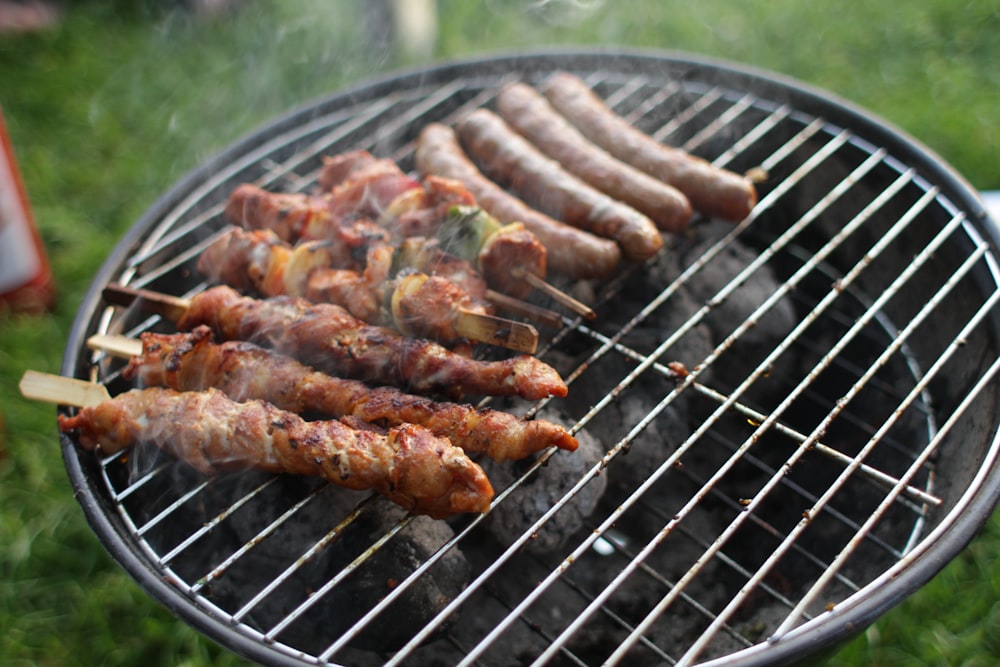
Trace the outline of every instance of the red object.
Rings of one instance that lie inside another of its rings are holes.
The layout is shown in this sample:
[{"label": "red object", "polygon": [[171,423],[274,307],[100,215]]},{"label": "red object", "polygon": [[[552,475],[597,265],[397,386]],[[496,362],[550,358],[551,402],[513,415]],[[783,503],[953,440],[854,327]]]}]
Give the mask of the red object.
[{"label": "red object", "polygon": [[3,117],[0,111],[0,311],[7,310],[36,314],[46,311],[53,306],[55,292],[53,278],[44,247],[34,221]]}]

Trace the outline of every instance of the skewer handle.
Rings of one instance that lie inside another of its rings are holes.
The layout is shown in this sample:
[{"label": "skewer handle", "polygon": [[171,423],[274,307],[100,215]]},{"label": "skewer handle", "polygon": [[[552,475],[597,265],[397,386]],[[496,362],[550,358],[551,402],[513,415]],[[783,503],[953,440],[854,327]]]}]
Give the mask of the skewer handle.
[{"label": "skewer handle", "polygon": [[115,357],[126,358],[141,355],[143,350],[141,341],[127,336],[103,334],[97,334],[87,338],[87,344],[90,349],[107,353]]},{"label": "skewer handle", "polygon": [[533,287],[567,308],[577,314],[589,320],[595,319],[596,314],[590,307],[557,288],[539,277],[519,267],[512,270],[511,274],[518,278],[525,280]]},{"label": "skewer handle", "polygon": [[537,351],[538,339],[538,332],[533,326],[515,321],[481,314],[471,311],[460,309],[455,320],[456,330],[463,336],[472,340],[483,342],[528,354],[533,354]]},{"label": "skewer handle", "polygon": [[190,304],[190,300],[144,289],[131,287],[119,284],[109,284],[103,291],[103,297],[110,305],[130,306],[137,301],[142,301],[145,309],[152,313],[158,314],[173,322],[182,318]]},{"label": "skewer handle", "polygon": [[563,326],[562,317],[556,312],[493,290],[488,290],[486,297],[500,309],[523,316],[548,327],[557,329]]},{"label": "skewer handle", "polygon": [[56,404],[83,407],[100,403],[109,399],[110,395],[104,385],[72,378],[29,370],[25,372],[19,384],[20,391],[25,398]]}]

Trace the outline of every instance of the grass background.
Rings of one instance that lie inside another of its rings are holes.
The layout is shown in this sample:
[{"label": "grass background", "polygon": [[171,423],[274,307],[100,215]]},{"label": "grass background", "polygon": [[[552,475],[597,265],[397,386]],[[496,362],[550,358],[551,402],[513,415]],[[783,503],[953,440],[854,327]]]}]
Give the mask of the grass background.
[{"label": "grass background", "polygon": [[[40,317],[0,316],[0,665],[238,665],[243,661],[195,633],[140,590],[100,547],[71,493],[58,451],[53,408],[23,401],[15,386],[25,368],[56,372],[75,309],[100,263],[128,227],[176,180],[220,149],[280,113],[372,75],[419,63],[393,52],[374,49],[361,26],[360,1],[247,0],[236,14],[208,20],[171,3],[136,0],[67,1],[60,26],[40,35],[0,36],[0,101],[59,286],[59,301],[53,313]],[[908,2],[754,2],[626,0],[439,0],[440,33],[434,60],[563,44],[666,48],[714,56],[777,71],[833,92],[878,114],[935,150],[979,189],[1000,189],[1000,17],[995,0]],[[1000,519],[994,518],[968,549],[929,584],[830,659],[827,665],[991,665],[1000,659]]]}]

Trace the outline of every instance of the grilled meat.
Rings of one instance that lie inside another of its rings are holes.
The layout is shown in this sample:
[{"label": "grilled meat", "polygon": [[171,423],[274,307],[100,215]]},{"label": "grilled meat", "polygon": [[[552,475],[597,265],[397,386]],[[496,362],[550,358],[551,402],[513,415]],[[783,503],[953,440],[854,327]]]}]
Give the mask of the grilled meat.
[{"label": "grilled meat", "polygon": [[446,251],[439,240],[419,237],[414,237],[402,240],[394,250],[393,267],[411,269],[419,272],[442,277],[457,285],[475,299],[485,302],[489,288],[482,276],[470,262]]},{"label": "grilled meat", "polygon": [[487,284],[470,262],[446,251],[438,240],[419,237],[391,241],[388,231],[369,220],[358,218],[338,218],[332,214],[328,196],[317,197],[300,194],[272,193],[251,185],[241,185],[231,193],[226,210],[227,218],[235,224],[250,230],[273,230],[280,240],[291,243],[316,240],[329,242],[326,252],[331,254],[330,265],[336,268],[372,272],[373,266],[387,275],[390,268],[398,271],[406,268],[447,278],[478,299],[486,298]]},{"label": "grilled meat", "polygon": [[78,431],[80,445],[88,450],[100,445],[104,453],[112,453],[148,441],[206,474],[251,467],[271,472],[319,476],[341,486],[358,490],[374,489],[408,510],[440,519],[464,512],[485,512],[494,493],[483,471],[459,448],[416,425],[395,426],[383,434],[369,428],[357,429],[339,421],[306,422],[300,417],[262,401],[235,402],[214,388],[199,392],[178,392],[164,387],[130,391],[93,406],[84,407],[73,416],[59,415],[59,427],[65,432]]},{"label": "grilled meat", "polygon": [[524,420],[502,411],[475,408],[470,405],[435,401],[386,387],[372,389],[358,381],[338,378],[320,373],[288,357],[246,342],[234,341],[215,343],[208,327],[198,327],[188,334],[142,333],[143,354],[132,358],[122,375],[142,386],[164,385],[180,391],[196,391],[215,386],[237,401],[252,399],[266,400],[287,411],[336,417],[350,416],[389,427],[410,423],[420,425],[469,453],[481,452],[498,461],[520,459],[552,445],[573,452],[578,442],[560,425],[544,420]]},{"label": "grilled meat", "polygon": [[569,172],[577,176],[593,187],[647,215],[660,229],[676,233],[685,230],[692,214],[691,203],[679,190],[617,159],[593,143],[552,107],[546,99],[532,87],[522,83],[513,83],[501,90],[497,100],[499,113],[509,125],[547,155],[556,160]]},{"label": "grilled meat", "polygon": [[417,167],[424,176],[436,175],[461,181],[474,195],[479,205],[498,219],[507,223],[520,222],[542,242],[547,251],[547,266],[557,273],[573,278],[585,279],[609,277],[615,270],[621,258],[620,250],[615,242],[565,224],[542,213],[507,192],[483,175],[462,150],[454,131],[450,127],[432,122],[421,131],[416,150]]},{"label": "grilled meat", "polygon": [[318,177],[318,184],[321,190],[333,194],[332,200],[338,202],[337,211],[341,214],[353,214],[377,219],[391,202],[407,191],[421,189],[420,183],[400,170],[392,160],[379,158],[364,150],[355,150],[332,156],[323,157],[323,167]]},{"label": "grilled meat", "polygon": [[480,210],[473,195],[461,181],[432,175],[425,178],[421,186],[402,189],[393,185],[408,178],[393,160],[376,158],[366,151],[354,151],[327,160],[319,178],[320,186],[330,190],[330,200],[337,202],[344,201],[345,205],[335,204],[338,210],[351,211],[350,207],[357,198],[355,191],[397,192],[396,198],[368,196],[368,200],[377,199],[378,207],[369,206],[352,210],[354,215],[372,215],[396,237],[438,237],[447,250],[474,263],[494,289],[518,298],[525,297],[532,288],[511,269],[518,268],[541,278],[546,276],[548,250],[538,237],[521,223],[502,225],[493,217],[482,211],[476,215],[454,216],[454,210]]},{"label": "grilled meat", "polygon": [[315,303],[332,303],[344,307],[352,316],[369,323],[390,326],[407,335],[430,338],[443,343],[456,342],[463,338],[456,328],[456,319],[462,311],[489,315],[492,310],[486,302],[479,301],[445,278],[410,272],[392,279],[382,261],[369,262],[364,271],[331,268],[329,244],[304,245],[295,248],[283,242],[270,230],[247,231],[239,228],[233,228],[204,250],[198,261],[198,270],[212,281],[224,283],[241,291],[251,290],[268,297],[286,295],[302,297]]},{"label": "grilled meat", "polygon": [[654,223],[641,213],[595,189],[567,171],[556,161],[546,156],[527,140],[516,132],[499,116],[483,107],[465,116],[457,125],[459,140],[471,157],[487,175],[503,186],[511,189],[529,204],[567,223],[616,241],[624,257],[633,261],[643,261],[655,255],[664,243]]},{"label": "grilled meat", "polygon": [[557,73],[547,79],[543,92],[553,106],[590,140],[621,160],[679,189],[688,197],[695,209],[709,215],[735,221],[741,220],[747,216],[757,201],[756,189],[750,180],[738,174],[712,166],[709,162],[680,149],[663,144],[634,126],[617,114],[580,79],[568,73]]},{"label": "grilled meat", "polygon": [[291,355],[320,371],[350,377],[374,384],[395,386],[421,394],[441,393],[455,397],[466,395],[515,395],[530,400],[567,395],[567,387],[556,371],[535,357],[521,355],[498,361],[483,361],[462,357],[433,342],[403,337],[389,329],[363,323],[333,304],[312,304],[302,299],[282,297],[261,300],[244,297],[230,287],[220,286],[195,295],[177,324],[181,330],[189,330],[201,324],[209,325],[221,339],[249,340]]},{"label": "grilled meat", "polygon": [[270,229],[283,241],[290,243],[313,240],[330,241],[330,248],[338,252],[335,264],[338,268],[363,269],[369,247],[390,243],[389,233],[369,219],[335,215],[329,196],[313,196],[300,193],[273,193],[250,184],[242,184],[235,188],[228,199],[225,211],[227,219],[240,226],[250,230]]}]

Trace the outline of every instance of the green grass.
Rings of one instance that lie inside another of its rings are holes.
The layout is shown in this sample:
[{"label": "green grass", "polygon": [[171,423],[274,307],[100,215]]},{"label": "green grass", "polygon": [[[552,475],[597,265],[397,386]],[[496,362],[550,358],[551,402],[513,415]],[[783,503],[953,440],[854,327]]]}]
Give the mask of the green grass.
[{"label": "green grass", "polygon": [[[249,2],[245,10],[223,20],[202,21],[152,1],[72,2],[61,27],[45,35],[0,38],[0,100],[59,284],[59,302],[52,315],[0,318],[0,565],[0,665],[234,665],[242,661],[194,632],[142,592],[106,554],[89,529],[69,487],[58,451],[53,408],[23,401],[15,386],[25,368],[56,372],[73,315],[89,281],[113,245],[153,201],[184,174],[223,147],[279,113],[374,74],[413,64],[366,48],[355,2]],[[928,145],[980,189],[1000,189],[1000,16],[992,0],[876,3],[671,1],[557,2],[440,0],[441,34],[436,59],[576,43],[685,50],[774,70],[831,91],[878,114]],[[830,660],[829,665],[988,665],[1000,654],[1000,524],[995,518],[976,542],[927,586]]]}]

